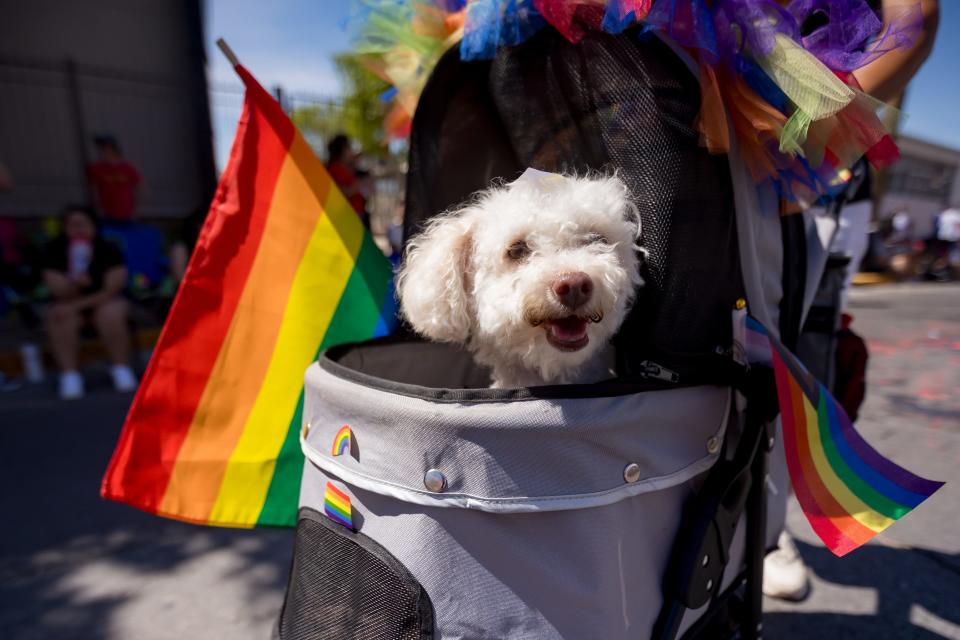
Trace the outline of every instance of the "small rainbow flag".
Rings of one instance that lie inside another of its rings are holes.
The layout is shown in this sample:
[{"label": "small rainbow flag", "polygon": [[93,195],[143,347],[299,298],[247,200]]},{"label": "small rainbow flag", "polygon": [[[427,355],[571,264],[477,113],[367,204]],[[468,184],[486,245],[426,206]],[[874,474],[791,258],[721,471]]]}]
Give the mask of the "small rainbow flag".
[{"label": "small rainbow flag", "polygon": [[350,428],[348,425],[344,425],[337,433],[334,438],[331,453],[334,456],[339,456],[350,451],[352,444],[352,433]]},{"label": "small rainbow flag", "polygon": [[833,553],[841,557],[865,543],[916,507],[944,484],[916,476],[882,456],[859,435],[843,410],[825,387],[813,378],[800,362],[755,320],[746,317],[746,352],[749,363],[770,366],[774,372],[780,409],[786,458],[792,485],[801,507],[816,533]]},{"label": "small rainbow flag", "polygon": [[324,503],[324,510],[326,515],[336,522],[349,529],[353,529],[352,514],[352,510],[349,496],[337,488],[332,482],[328,481],[326,485]]},{"label": "small rainbow flag", "polygon": [[180,289],[130,412],[102,485],[101,495],[161,515],[195,523],[242,527],[295,524],[303,461],[298,439],[302,421],[304,371],[323,348],[389,333],[395,318],[390,266],[318,159],[280,107],[241,65],[234,67],[246,86],[244,106],[228,165],[222,177]]}]

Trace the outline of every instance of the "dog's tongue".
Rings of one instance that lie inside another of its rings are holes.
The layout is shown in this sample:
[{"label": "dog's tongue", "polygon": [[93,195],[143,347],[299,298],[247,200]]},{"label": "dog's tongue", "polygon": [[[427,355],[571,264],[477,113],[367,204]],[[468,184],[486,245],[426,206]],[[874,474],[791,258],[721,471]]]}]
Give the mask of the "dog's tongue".
[{"label": "dog's tongue", "polygon": [[561,341],[568,342],[576,341],[581,339],[586,335],[587,329],[587,321],[576,316],[569,316],[569,317],[557,320],[553,320],[549,322],[549,329],[555,338]]}]

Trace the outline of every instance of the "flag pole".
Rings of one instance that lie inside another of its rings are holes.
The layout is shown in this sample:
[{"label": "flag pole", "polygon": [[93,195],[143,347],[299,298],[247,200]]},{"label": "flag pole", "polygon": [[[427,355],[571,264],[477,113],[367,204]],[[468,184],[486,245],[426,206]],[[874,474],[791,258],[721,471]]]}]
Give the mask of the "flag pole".
[{"label": "flag pole", "polygon": [[234,67],[239,66],[240,62],[233,51],[222,37],[216,40],[216,44],[221,51],[231,64]]}]

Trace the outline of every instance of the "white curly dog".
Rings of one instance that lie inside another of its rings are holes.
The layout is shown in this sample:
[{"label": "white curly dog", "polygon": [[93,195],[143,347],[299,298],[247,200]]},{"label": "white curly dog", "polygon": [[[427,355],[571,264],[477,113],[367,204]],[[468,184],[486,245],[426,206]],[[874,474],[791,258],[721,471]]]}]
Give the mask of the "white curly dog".
[{"label": "white curly dog", "polygon": [[599,381],[613,376],[614,356],[610,342],[627,313],[642,282],[639,271],[640,218],[625,184],[616,176],[569,177],[528,169],[517,181],[482,191],[464,206],[435,218],[411,241],[397,281],[402,313],[414,330],[432,340],[465,344],[478,362],[492,369],[493,387],[506,388]]}]

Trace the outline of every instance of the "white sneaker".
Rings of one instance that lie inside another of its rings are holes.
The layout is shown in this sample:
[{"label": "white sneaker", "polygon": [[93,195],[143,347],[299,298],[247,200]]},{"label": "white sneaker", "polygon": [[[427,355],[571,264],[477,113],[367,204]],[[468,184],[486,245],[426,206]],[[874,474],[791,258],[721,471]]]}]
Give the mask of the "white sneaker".
[{"label": "white sneaker", "polygon": [[84,397],[84,382],[81,375],[78,371],[74,370],[61,373],[59,377],[59,394],[61,399],[67,400],[78,399]]},{"label": "white sneaker", "polygon": [[138,385],[138,381],[131,368],[125,365],[113,365],[110,370],[115,390],[119,392],[129,392],[135,390]]},{"label": "white sneaker", "polygon": [[778,539],[778,549],[768,554],[765,559],[762,590],[764,595],[775,598],[791,601],[799,601],[804,599],[808,596],[810,589],[810,583],[807,568],[788,532],[782,531]]}]

